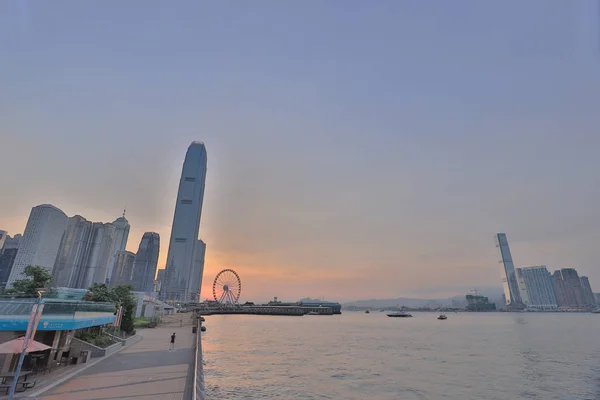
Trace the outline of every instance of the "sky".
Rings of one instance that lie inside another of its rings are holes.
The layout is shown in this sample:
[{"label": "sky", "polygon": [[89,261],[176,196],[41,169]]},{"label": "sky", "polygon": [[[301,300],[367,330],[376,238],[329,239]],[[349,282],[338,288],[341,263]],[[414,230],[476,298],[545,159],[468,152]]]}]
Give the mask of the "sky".
[{"label": "sky", "polygon": [[593,290],[600,291],[600,262],[596,248],[600,240],[600,12],[597,2],[541,0],[524,2],[352,0],[288,2],[274,0],[240,1],[42,1],[0,1],[0,157],[3,167],[0,194],[0,229],[22,234],[32,206],[50,202],[70,216],[80,214],[89,220],[111,222],[126,208],[131,227],[127,249],[135,252],[145,230],[161,234],[160,268],[164,267],[181,168],[187,147],[193,140],[204,141],[208,154],[208,170],[200,236],[207,244],[202,297],[210,296],[212,281],[220,269],[233,268],[241,276],[243,300],[295,300],[307,296],[343,301],[374,298],[451,296],[479,287],[500,287],[501,269],[493,234],[507,232],[516,266],[545,265],[551,270],[569,266],[590,277]]}]

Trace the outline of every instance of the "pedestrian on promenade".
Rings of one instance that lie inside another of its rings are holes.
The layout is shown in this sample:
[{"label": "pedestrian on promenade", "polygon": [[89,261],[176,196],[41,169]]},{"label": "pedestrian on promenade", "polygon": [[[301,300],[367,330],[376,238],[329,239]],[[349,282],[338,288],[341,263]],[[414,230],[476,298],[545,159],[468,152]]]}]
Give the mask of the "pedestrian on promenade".
[{"label": "pedestrian on promenade", "polygon": [[170,344],[169,351],[170,351],[174,350],[176,334],[174,332],[171,336],[170,340]]}]

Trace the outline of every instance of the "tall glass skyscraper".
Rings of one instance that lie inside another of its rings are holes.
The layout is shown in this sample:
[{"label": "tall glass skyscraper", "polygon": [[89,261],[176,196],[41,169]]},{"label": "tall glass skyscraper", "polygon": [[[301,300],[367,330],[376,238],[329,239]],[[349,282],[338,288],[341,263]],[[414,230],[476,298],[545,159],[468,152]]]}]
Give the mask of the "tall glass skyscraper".
[{"label": "tall glass skyscraper", "polygon": [[166,263],[165,284],[161,286],[161,297],[165,300],[188,301],[195,299],[200,288],[196,287],[199,283],[202,272],[195,267],[199,264],[195,262],[203,200],[207,167],[207,154],[204,144],[200,142],[193,142],[188,148],[183,165],[179,186]]},{"label": "tall glass skyscraper", "polygon": [[498,233],[496,236],[496,242],[500,252],[501,262],[503,265],[503,275],[502,279],[504,292],[506,299],[506,306],[522,306],[522,302],[519,288],[518,281],[506,235],[505,233]]},{"label": "tall glass skyscraper", "polygon": [[158,233],[152,232],[145,232],[141,240],[135,259],[133,270],[133,283],[136,291],[147,292],[152,292],[154,287],[154,279],[156,274],[160,245],[160,238]]}]

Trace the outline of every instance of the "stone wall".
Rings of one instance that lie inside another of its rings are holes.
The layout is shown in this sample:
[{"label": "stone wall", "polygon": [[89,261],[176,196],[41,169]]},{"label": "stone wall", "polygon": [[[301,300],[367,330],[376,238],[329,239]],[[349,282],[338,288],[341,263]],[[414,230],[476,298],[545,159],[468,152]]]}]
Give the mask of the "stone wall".
[{"label": "stone wall", "polygon": [[122,346],[122,344],[118,342],[109,346],[105,348],[102,348],[76,338],[73,338],[71,344],[70,352],[69,353],[70,357],[78,357],[81,351],[91,351],[91,357],[101,357],[109,355],[119,351]]}]

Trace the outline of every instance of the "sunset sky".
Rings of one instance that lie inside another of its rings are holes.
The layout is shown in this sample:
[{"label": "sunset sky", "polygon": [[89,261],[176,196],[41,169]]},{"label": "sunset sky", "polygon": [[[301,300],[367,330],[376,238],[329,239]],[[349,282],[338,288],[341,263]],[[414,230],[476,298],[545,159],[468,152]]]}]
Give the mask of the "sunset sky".
[{"label": "sunset sky", "polygon": [[516,266],[547,265],[550,270],[570,266],[589,276],[593,289],[600,292],[600,129],[600,36],[598,3],[542,0],[490,2],[400,1],[147,1],[108,2],[76,1],[0,1],[0,159],[3,165],[0,192],[0,229],[22,234],[32,206],[50,202],[70,216],[79,214],[92,221],[112,222],[126,208],[131,227],[128,249],[135,252],[144,231],[157,231],[161,237],[160,268],[164,268],[179,178],[187,146],[194,140],[205,142],[208,154],[208,171],[200,236],[207,244],[202,297],[209,295],[214,275],[223,268],[234,268],[243,279],[243,300],[295,300],[307,296],[336,300],[457,295],[476,287],[500,286],[500,267],[493,237],[496,232],[507,232]]}]

